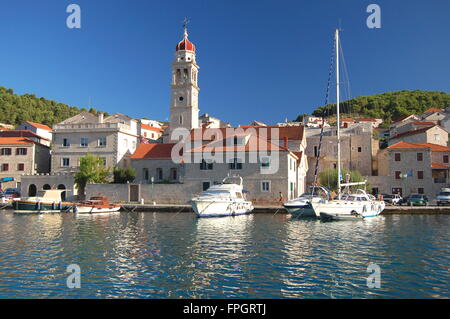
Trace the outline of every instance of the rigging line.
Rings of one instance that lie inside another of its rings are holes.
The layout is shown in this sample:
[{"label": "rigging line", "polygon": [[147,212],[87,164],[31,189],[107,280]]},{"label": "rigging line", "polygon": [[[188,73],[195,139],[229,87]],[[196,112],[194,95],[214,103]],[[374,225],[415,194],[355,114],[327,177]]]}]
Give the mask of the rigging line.
[{"label": "rigging line", "polygon": [[340,40],[339,47],[343,68],[344,85],[345,91],[347,97],[347,101],[346,105],[348,113],[350,114],[352,113],[351,102],[352,95],[351,94],[351,89],[349,75],[345,59],[344,52],[342,47],[342,43]]},{"label": "rigging line", "polygon": [[325,103],[325,107],[322,116],[322,125],[320,134],[319,143],[317,150],[317,154],[314,175],[313,192],[311,193],[314,193],[315,188],[317,185],[317,178],[321,149],[324,130],[325,125],[325,117],[327,114],[327,107],[329,99],[329,95],[331,78],[333,73],[334,60],[334,56],[336,48],[333,40],[333,47],[330,61],[330,65],[328,78],[326,92]]}]

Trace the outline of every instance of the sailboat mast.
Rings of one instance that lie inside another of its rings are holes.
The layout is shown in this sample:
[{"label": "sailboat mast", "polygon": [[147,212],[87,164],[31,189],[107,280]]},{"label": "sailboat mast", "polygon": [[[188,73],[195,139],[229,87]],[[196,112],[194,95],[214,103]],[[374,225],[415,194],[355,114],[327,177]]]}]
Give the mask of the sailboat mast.
[{"label": "sailboat mast", "polygon": [[339,92],[339,29],[336,29],[335,38],[335,42],[336,50],[335,48],[336,56],[336,101],[337,111],[336,109],[337,117],[337,162],[338,178],[337,183],[338,199],[342,198],[341,197],[341,160],[340,137],[340,114],[339,97],[340,99]]}]

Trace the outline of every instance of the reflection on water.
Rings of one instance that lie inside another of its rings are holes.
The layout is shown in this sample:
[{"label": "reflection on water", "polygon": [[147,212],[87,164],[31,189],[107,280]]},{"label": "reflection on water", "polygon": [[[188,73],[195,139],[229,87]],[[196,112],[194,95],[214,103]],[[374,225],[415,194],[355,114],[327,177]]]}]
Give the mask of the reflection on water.
[{"label": "reflection on water", "polygon": [[[7,211],[1,211],[0,219],[0,298],[58,298],[62,297],[89,298],[309,298],[418,298],[448,298],[450,240],[448,234],[449,216],[384,216],[362,221],[322,223],[316,220],[296,220],[287,215],[259,214],[220,218],[198,219],[192,214],[150,213],[123,213],[108,215],[76,216],[69,214],[16,216]],[[66,284],[66,267],[70,264],[79,264],[81,269],[81,289],[67,289]],[[381,289],[367,289],[367,266],[371,263],[381,266]]]}]

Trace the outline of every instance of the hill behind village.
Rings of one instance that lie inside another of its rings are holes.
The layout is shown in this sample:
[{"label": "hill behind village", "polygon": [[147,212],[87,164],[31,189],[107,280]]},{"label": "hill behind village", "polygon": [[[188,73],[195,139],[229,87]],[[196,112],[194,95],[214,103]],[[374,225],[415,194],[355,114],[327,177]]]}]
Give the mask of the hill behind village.
[{"label": "hill behind village", "polygon": [[[430,108],[436,108],[443,109],[450,106],[450,94],[443,92],[415,90],[404,90],[400,91],[387,92],[368,96],[360,96],[340,103],[341,113],[347,117],[360,116],[383,119],[386,125],[405,115],[420,114]],[[335,115],[336,109],[336,104],[327,104],[329,105],[319,107],[311,114],[315,116],[323,116],[325,110],[326,117]],[[299,115],[296,121],[300,121],[303,115]]]},{"label": "hill behind village", "polygon": [[[29,94],[19,95],[14,93],[13,89],[7,88],[0,86],[0,123],[9,124],[16,126],[19,125],[25,121],[30,121],[47,125],[51,127],[54,124],[78,114],[82,111],[86,111],[86,108],[80,108],[51,100],[46,99],[42,97],[37,97],[33,94]],[[90,107],[89,112],[96,114],[97,110]]]}]

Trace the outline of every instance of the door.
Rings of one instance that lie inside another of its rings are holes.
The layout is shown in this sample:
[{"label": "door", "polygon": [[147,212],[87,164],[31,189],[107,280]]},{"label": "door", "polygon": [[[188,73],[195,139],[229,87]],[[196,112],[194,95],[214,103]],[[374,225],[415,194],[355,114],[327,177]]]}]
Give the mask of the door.
[{"label": "door", "polygon": [[140,189],[138,184],[130,184],[129,187],[129,198],[130,202],[138,202],[139,200],[140,195],[139,192]]}]

